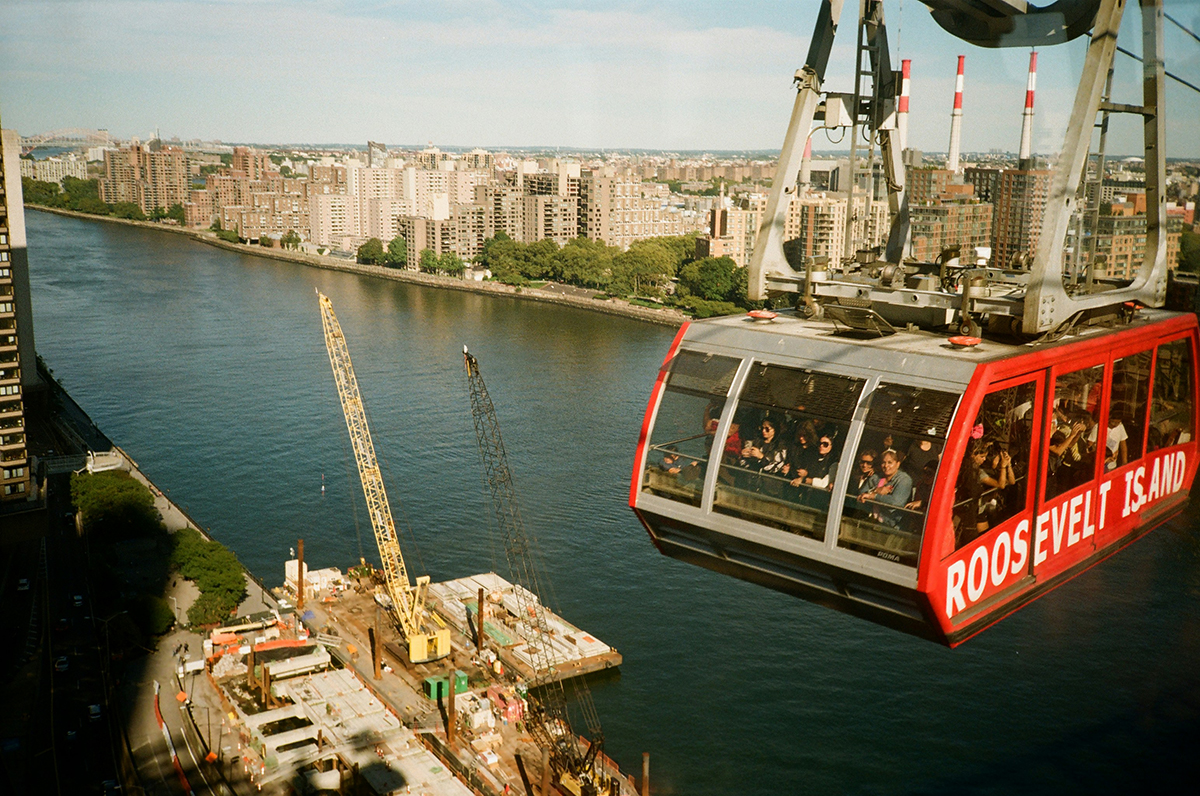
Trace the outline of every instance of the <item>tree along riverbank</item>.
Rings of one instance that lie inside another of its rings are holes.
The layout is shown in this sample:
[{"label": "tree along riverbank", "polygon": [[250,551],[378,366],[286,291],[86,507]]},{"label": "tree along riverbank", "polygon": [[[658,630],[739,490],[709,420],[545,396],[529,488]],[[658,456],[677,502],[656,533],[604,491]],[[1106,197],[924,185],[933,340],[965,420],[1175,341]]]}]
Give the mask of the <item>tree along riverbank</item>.
[{"label": "tree along riverbank", "polygon": [[205,244],[237,253],[314,267],[434,287],[557,304],[669,326],[678,326],[690,319],[684,313],[668,308],[658,309],[636,305],[619,298],[594,298],[557,292],[541,288],[513,286],[493,281],[483,282],[374,265],[367,265],[328,255],[318,255],[225,241],[218,238],[214,232],[172,225],[97,215],[65,209],[26,204],[26,208],[80,219],[125,225],[186,236]]}]

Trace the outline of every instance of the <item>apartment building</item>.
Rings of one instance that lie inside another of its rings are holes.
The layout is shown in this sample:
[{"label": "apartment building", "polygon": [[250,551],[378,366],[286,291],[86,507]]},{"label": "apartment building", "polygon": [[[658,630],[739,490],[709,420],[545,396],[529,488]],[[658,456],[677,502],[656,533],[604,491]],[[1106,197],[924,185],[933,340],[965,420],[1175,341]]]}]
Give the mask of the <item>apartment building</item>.
[{"label": "apartment building", "polygon": [[163,145],[156,141],[144,146],[135,141],[125,150],[106,150],[105,155],[105,175],[99,181],[99,197],[106,203],[135,202],[146,215],[158,208],[168,209],[175,204],[182,205],[189,201],[190,181],[189,163],[185,152],[179,147]]},{"label": "apartment building", "polygon": [[964,170],[965,181],[973,185],[977,199],[993,206],[992,235],[992,266],[1009,267],[1018,255],[1032,256],[1036,251],[1040,238],[1052,171],[1036,169],[1000,169],[969,167]]},{"label": "apartment building", "polygon": [[945,250],[957,246],[965,259],[971,251],[986,249],[991,246],[993,209],[991,205],[968,200],[956,200],[949,199],[910,208],[912,256],[919,261],[932,262]]},{"label": "apartment building", "polygon": [[[802,257],[827,257],[834,263],[843,259],[846,229],[847,197],[843,194],[820,192],[808,192],[792,199],[785,217],[784,238],[786,242],[797,242],[795,253]],[[866,196],[856,195],[854,199],[852,235],[865,249],[885,244],[890,228],[890,218],[887,202],[872,201],[868,210]]]},{"label": "apartment building", "polygon": [[65,177],[71,177],[82,180],[87,179],[86,161],[72,153],[63,158],[52,157],[42,160],[20,159],[20,175],[38,181],[55,183],[61,186]]},{"label": "apartment building", "polygon": [[578,219],[578,236],[588,237],[625,250],[634,241],[651,237],[672,236],[705,231],[708,219],[704,214],[669,207],[669,191],[666,185],[642,182],[638,175],[611,167],[582,171],[579,186]]},{"label": "apartment building", "polygon": [[718,204],[709,213],[709,234],[697,238],[696,247],[697,258],[728,256],[739,266],[748,266],[767,201],[766,194],[750,194],[727,206],[727,201],[722,197]]},{"label": "apartment building", "polygon": [[35,491],[26,444],[25,400],[28,392],[41,386],[36,367],[23,207],[23,195],[20,177],[20,136],[15,130],[0,130],[0,507],[32,499]]}]

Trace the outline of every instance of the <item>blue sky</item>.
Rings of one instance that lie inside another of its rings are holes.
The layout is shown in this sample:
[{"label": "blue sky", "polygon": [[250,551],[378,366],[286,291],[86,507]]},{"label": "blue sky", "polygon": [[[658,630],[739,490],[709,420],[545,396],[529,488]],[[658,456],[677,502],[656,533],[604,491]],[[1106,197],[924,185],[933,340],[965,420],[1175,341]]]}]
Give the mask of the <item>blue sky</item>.
[{"label": "blue sky", "polygon": [[[62,128],[106,127],[116,136],[161,134],[251,142],[433,143],[456,146],[563,146],[592,148],[773,149],[780,147],[794,95],[790,78],[806,54],[818,2],[500,2],[496,0],[401,2],[336,2],[256,0],[158,1],[3,0],[0,4],[0,112],[4,125],[28,134]],[[928,151],[946,151],[956,55],[967,55],[963,149],[1017,149],[1028,54],[1023,50],[988,51],[968,46],[938,28],[918,0],[889,0],[886,7],[894,57],[913,58],[911,144]],[[1086,45],[1079,41],[1041,51],[1034,150],[1048,154],[1058,149]],[[1169,82],[1168,155],[1200,157],[1200,95]],[[1200,45],[1167,24],[1167,68],[1200,85]],[[831,90],[851,90],[854,1],[850,0],[826,84]],[[1117,101],[1140,102],[1140,66],[1118,54]],[[1167,12],[1200,31],[1200,0],[1167,0]],[[1127,118],[1113,130],[1117,149],[1140,150],[1140,123]],[[1140,51],[1138,8],[1132,1],[1123,26],[1122,45]],[[815,148],[829,146],[818,133]]]}]

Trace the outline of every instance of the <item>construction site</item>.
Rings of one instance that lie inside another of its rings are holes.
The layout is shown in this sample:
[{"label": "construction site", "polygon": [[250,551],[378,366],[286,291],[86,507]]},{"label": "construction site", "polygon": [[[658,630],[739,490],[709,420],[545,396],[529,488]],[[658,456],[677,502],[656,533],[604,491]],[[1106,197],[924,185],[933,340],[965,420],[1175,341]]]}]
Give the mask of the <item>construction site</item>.
[{"label": "construction site", "polygon": [[[222,715],[221,754],[227,725],[238,741],[233,756],[261,790],[284,793],[407,794],[568,794],[575,796],[634,793],[634,785],[602,751],[602,735],[584,676],[621,665],[617,650],[554,613],[539,596],[544,576],[520,516],[495,413],[475,359],[463,349],[477,439],[509,567],[517,583],[490,572],[433,584],[428,576],[409,578],[345,339],[328,298],[318,294],[327,348],[382,566],[361,561],[344,573],[337,568],[309,569],[300,539],[297,557],[288,561],[272,608],[209,632],[200,658],[179,660],[178,678],[204,677],[217,692]],[[571,714],[580,715],[587,736],[576,733]],[[181,687],[181,704],[190,697]]]}]

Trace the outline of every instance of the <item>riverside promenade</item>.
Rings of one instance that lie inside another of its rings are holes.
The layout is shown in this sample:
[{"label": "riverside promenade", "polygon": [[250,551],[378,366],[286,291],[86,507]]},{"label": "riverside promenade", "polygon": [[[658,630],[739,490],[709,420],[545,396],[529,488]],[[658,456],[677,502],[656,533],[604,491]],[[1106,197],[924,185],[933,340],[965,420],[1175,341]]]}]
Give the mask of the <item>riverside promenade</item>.
[{"label": "riverside promenade", "polygon": [[479,281],[425,273],[412,270],[362,264],[341,257],[312,254],[224,241],[210,231],[152,222],[121,219],[35,205],[26,205],[28,209],[81,219],[129,226],[181,235],[214,247],[241,254],[312,267],[431,287],[568,306],[593,312],[630,318],[660,325],[678,327],[688,320],[688,316],[674,309],[642,307],[618,298],[596,298],[600,291],[550,283],[541,288],[519,287],[493,281]]}]

